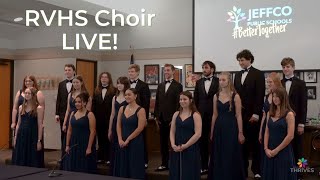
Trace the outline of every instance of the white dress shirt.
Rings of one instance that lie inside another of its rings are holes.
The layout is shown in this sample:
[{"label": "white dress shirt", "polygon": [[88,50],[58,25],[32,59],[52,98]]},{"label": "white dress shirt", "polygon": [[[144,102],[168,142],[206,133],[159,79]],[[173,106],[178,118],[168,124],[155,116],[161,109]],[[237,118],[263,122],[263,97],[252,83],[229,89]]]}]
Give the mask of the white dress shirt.
[{"label": "white dress shirt", "polygon": [[[205,77],[205,79],[204,84],[206,93],[208,94],[212,81],[213,77],[212,79],[213,76],[209,76],[211,77]],[[206,80],[207,79],[209,80]]]},{"label": "white dress shirt", "polygon": [[[173,78],[169,80],[166,80],[165,83],[165,91],[166,93],[171,84],[173,80]],[[169,81],[171,82],[166,82]]]}]

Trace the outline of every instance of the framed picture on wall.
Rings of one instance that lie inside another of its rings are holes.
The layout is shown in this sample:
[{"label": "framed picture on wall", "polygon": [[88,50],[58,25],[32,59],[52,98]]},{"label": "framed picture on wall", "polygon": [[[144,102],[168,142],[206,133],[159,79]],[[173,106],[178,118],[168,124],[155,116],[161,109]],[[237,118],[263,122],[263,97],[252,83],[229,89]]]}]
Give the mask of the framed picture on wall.
[{"label": "framed picture on wall", "polygon": [[196,81],[200,79],[202,75],[202,73],[193,73],[193,68],[192,64],[186,64],[185,67],[185,87],[188,88],[194,88],[196,84]]},{"label": "framed picture on wall", "polygon": [[303,72],[298,71],[294,71],[294,76],[301,80],[303,80]]},{"label": "framed picture on wall", "polygon": [[307,83],[317,83],[317,72],[315,71],[307,71],[309,72],[304,72],[304,81]]},{"label": "framed picture on wall", "polygon": [[318,99],[316,97],[317,92],[316,91],[316,86],[307,86],[307,95],[308,99],[314,100]]},{"label": "framed picture on wall", "polygon": [[155,85],[159,84],[159,65],[144,65],[144,76],[145,82],[149,84],[150,85]]},{"label": "framed picture on wall", "polygon": [[[184,67],[180,66],[175,66],[174,80],[175,80],[180,83],[182,82],[182,68]],[[161,67],[162,76],[160,77],[162,77],[162,81],[165,81],[164,71],[164,67]]]}]

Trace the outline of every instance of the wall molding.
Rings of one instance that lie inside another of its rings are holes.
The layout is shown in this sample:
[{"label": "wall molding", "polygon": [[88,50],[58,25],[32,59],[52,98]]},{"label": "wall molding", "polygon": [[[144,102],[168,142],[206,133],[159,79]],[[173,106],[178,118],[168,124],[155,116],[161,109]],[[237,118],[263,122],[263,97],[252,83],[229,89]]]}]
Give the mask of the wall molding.
[{"label": "wall molding", "polygon": [[192,46],[184,46],[182,47],[175,47],[155,48],[143,49],[129,50],[107,51],[102,51],[82,49],[78,50],[64,50],[60,47],[35,48],[10,50],[11,49],[0,49],[0,58],[15,60],[26,60],[43,59],[66,58],[75,58],[92,60],[101,61],[116,61],[129,60],[133,52],[134,56],[134,59],[139,60],[165,59],[191,58],[192,58]]}]

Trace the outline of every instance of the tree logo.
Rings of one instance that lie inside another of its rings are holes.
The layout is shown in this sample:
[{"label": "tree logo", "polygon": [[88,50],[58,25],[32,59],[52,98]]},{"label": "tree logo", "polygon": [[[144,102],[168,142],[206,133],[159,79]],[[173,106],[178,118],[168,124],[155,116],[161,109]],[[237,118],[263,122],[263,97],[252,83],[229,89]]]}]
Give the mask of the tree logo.
[{"label": "tree logo", "polygon": [[233,10],[232,10],[228,12],[229,18],[227,21],[230,22],[234,22],[235,24],[234,30],[235,29],[239,28],[239,22],[246,19],[245,14],[244,12],[240,12],[242,11],[240,7],[239,10],[237,7],[233,6]]}]

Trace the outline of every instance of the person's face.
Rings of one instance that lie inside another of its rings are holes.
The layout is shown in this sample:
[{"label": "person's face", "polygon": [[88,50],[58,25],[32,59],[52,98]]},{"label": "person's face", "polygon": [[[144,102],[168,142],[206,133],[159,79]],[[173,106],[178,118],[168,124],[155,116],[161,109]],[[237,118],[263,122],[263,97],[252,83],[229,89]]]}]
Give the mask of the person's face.
[{"label": "person's face", "polygon": [[272,97],[273,103],[277,106],[279,106],[281,102],[280,99],[277,95],[278,94],[273,93],[273,99]]},{"label": "person's face", "polygon": [[294,72],[294,67],[289,64],[288,64],[284,66],[282,66],[283,73],[286,75],[284,76],[292,76]]},{"label": "person's face", "polygon": [[117,88],[119,91],[123,91],[124,89],[124,84],[121,84],[119,81],[117,84]]},{"label": "person's face", "polygon": [[229,83],[228,76],[226,75],[220,75],[219,78],[219,85],[222,89],[223,88],[227,87]]},{"label": "person's face", "polygon": [[74,75],[74,71],[72,67],[65,67],[64,70],[65,76],[69,79],[73,77]]},{"label": "person's face", "polygon": [[136,72],[134,68],[132,68],[128,70],[128,73],[129,79],[133,80],[137,78],[139,74],[140,73]]},{"label": "person's face", "polygon": [[24,82],[26,87],[29,88],[29,87],[33,87],[34,86],[34,82],[28,77],[27,77]]},{"label": "person's face", "polygon": [[27,101],[31,99],[32,99],[32,94],[30,89],[28,87],[26,90],[25,88],[24,95],[25,93],[25,98]]},{"label": "person's face", "polygon": [[213,68],[209,68],[211,67],[207,64],[206,64],[202,66],[203,74],[205,76],[210,76],[214,71],[214,69]]},{"label": "person's face", "polygon": [[79,90],[81,88],[82,82],[79,80],[75,78],[75,79],[72,80],[72,82],[74,89]]},{"label": "person's face", "polygon": [[79,110],[83,108],[85,108],[86,104],[86,103],[81,100],[81,98],[77,97],[75,100],[75,105],[78,110]]},{"label": "person's face", "polygon": [[107,74],[102,74],[101,79],[100,80],[102,85],[104,86],[109,84],[109,78]]},{"label": "person's face", "polygon": [[126,102],[129,104],[135,101],[137,97],[137,95],[136,95],[130,90],[126,90],[125,95]]},{"label": "person's face", "polygon": [[251,60],[248,60],[242,57],[243,58],[238,58],[238,60],[239,64],[242,69],[248,68],[251,64]]},{"label": "person's face", "polygon": [[180,105],[182,108],[186,108],[189,107],[189,106],[191,102],[191,101],[188,97],[184,95],[180,95],[180,100],[179,101]]},{"label": "person's face", "polygon": [[273,80],[271,79],[273,78],[268,77],[267,80],[267,88],[272,91],[275,89],[275,85]]},{"label": "person's face", "polygon": [[174,73],[171,68],[172,67],[164,67],[164,71],[163,69],[164,73],[165,79],[171,79],[172,78]]}]

